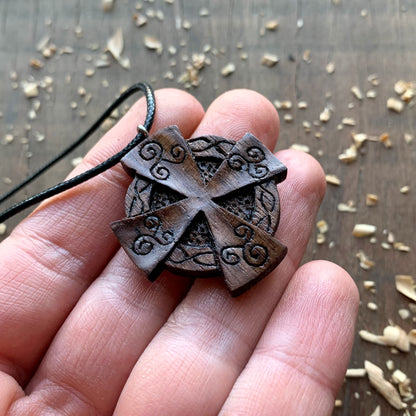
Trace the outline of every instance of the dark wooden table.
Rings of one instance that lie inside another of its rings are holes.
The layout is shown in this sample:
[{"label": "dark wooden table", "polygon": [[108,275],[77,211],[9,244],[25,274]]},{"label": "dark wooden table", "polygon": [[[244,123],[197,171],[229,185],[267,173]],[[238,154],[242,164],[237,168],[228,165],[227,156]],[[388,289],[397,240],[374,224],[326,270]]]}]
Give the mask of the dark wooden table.
[{"label": "dark wooden table", "polygon": [[[1,0],[0,5],[0,160],[0,193],[5,192],[56,154],[89,126],[122,88],[140,80],[151,81],[155,87],[188,87],[177,82],[195,53],[204,53],[211,63],[199,71],[199,86],[189,89],[206,107],[216,96],[229,89],[245,87],[259,91],[271,100],[292,101],[292,110],[281,110],[281,132],[278,149],[297,144],[306,145],[328,173],[338,175],[341,186],[328,185],[327,194],[317,219],[324,219],[329,227],[324,244],[316,244],[317,230],[312,237],[305,259],[329,259],[346,268],[356,280],[362,302],[357,327],[380,334],[390,320],[408,331],[416,326],[414,311],[407,320],[400,317],[398,309],[407,309],[410,301],[395,291],[394,278],[396,274],[415,274],[416,167],[416,143],[406,143],[404,135],[416,135],[416,100],[407,104],[401,113],[390,112],[385,104],[389,97],[398,97],[393,88],[397,80],[416,81],[416,3],[411,0],[330,1],[256,0],[222,1],[176,0],[171,4],[162,0],[142,1],[141,13],[147,15],[147,24],[139,28],[134,23],[137,1],[116,0],[113,11],[104,13],[100,0],[69,0],[62,2],[51,0]],[[369,385],[368,378],[347,380],[339,397],[344,404],[335,410],[334,415],[370,415],[379,404],[383,415],[401,415],[404,411],[396,411]],[[364,360],[368,359],[382,368],[387,378],[392,375],[385,362],[392,359],[399,368],[411,377],[416,373],[415,347],[408,353],[392,354],[389,348],[366,343],[357,336],[350,367],[363,367]],[[94,139],[13,198],[14,202],[54,184],[70,171],[72,158],[83,155],[92,144]],[[124,56],[130,59],[131,69],[124,69],[110,56],[108,67],[96,68],[95,61],[103,53],[107,40],[121,27],[124,37]],[[378,137],[387,132],[393,146],[387,149],[382,142],[366,142],[359,151],[356,161],[346,164],[338,160],[338,155],[351,145],[353,132]],[[357,222],[377,225],[376,242],[352,237],[352,228]],[[39,97],[27,99],[21,88],[22,81],[46,81],[49,86],[39,89]],[[392,232],[396,240],[410,247],[410,252],[383,249],[380,244],[387,241],[386,232]],[[162,42],[164,49],[161,55],[144,47],[144,35],[154,36]],[[360,249],[376,264],[369,270],[363,270],[355,256]],[[271,68],[259,63],[265,53],[277,54],[281,60]],[[357,208],[357,213],[339,212],[337,204],[353,200]],[[379,202],[374,208],[366,206],[366,193],[378,194]],[[234,63],[236,71],[227,77],[221,76],[221,69],[229,63]],[[326,123],[317,121],[325,107],[330,108],[331,118]],[[376,294],[364,289],[363,280],[375,281]],[[264,30],[265,24],[276,19],[280,22],[276,31]],[[351,93],[352,86],[358,86],[365,96],[361,101]],[[90,102],[78,94],[82,85],[91,96]],[[345,117],[355,120],[355,126],[341,125]],[[335,63],[335,72],[329,74],[325,65]],[[367,308],[368,301],[378,305],[377,312]],[[299,101],[307,101],[307,109],[298,108]],[[311,123],[310,133],[305,132],[304,121]],[[368,90],[374,90],[376,97],[367,98]],[[8,221],[9,231],[19,219]],[[170,55],[169,45],[176,47],[176,54]],[[410,186],[406,194],[399,190],[404,186]],[[46,60],[42,54],[54,55]],[[85,75],[93,68],[93,76]]]}]

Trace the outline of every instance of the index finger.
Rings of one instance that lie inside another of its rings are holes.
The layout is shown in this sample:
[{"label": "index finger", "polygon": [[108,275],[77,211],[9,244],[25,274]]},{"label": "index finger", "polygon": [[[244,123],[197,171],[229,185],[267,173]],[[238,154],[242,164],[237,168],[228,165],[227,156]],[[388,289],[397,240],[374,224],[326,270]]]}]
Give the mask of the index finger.
[{"label": "index finger", "polygon": [[[102,270],[117,250],[119,244],[111,231],[109,223],[123,216],[123,203],[129,179],[120,165],[116,166],[93,179],[45,202],[13,231],[10,237],[1,244],[0,255],[0,330],[3,335],[0,340],[0,369],[16,378],[22,383],[30,376],[53,337],[79,298],[89,285]],[[155,93],[158,106],[154,123],[154,131],[171,124],[177,124],[185,136],[189,136],[194,130],[204,114],[202,107],[192,96],[179,90],[167,89]],[[146,112],[145,100],[141,99],[133,106],[120,123],[110,130],[88,154],[72,174],[77,174],[103,161],[123,148],[136,134],[136,126],[144,120]]]}]

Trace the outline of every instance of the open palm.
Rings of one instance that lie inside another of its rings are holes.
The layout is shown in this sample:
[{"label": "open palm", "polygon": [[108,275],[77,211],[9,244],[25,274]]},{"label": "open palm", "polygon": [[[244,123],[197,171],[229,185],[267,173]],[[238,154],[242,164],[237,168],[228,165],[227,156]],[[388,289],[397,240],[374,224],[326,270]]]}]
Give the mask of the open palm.
[{"label": "open palm", "polygon": [[[255,287],[236,299],[231,297],[221,279],[193,279],[164,273],[152,284],[119,247],[109,224],[123,217],[123,201],[131,178],[118,166],[90,181],[45,202],[13,231],[0,247],[0,414],[11,416],[50,415],[193,416],[218,415],[330,415],[348,363],[353,337],[358,298],[354,283],[346,272],[332,263],[319,261],[309,263],[299,268],[325,188],[324,175],[318,163],[311,156],[292,150],[278,152],[278,157],[288,168],[288,177],[279,187],[281,202],[281,220],[276,237],[288,247],[288,254],[279,267]],[[278,136],[279,122],[275,109],[263,96],[248,90],[231,91],[219,97],[205,113],[199,103],[187,93],[176,90],[160,90],[156,95],[158,107],[153,131],[175,123],[186,138],[213,134],[237,140],[249,131],[273,150]],[[145,100],[139,100],[128,113],[90,152],[72,174],[77,174],[97,164],[124,147],[135,135],[136,126],[145,117]]]}]

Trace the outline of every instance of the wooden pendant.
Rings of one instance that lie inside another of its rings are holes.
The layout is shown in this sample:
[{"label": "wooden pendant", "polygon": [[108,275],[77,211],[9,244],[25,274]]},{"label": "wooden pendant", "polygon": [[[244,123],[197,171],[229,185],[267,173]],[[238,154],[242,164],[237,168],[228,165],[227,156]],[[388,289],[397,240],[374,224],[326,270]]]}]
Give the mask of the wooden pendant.
[{"label": "wooden pendant", "polygon": [[232,296],[240,295],[272,271],[286,255],[287,248],[273,236],[279,222],[280,208],[277,184],[286,178],[287,168],[256,138],[248,132],[238,143],[218,136],[205,136],[189,140],[184,139],[176,126],[170,126],[148,137],[122,159],[122,163],[125,169],[134,179],[129,188],[125,200],[126,218],[112,223],[112,228],[125,251],[137,266],[145,272],[153,282],[165,268],[177,274],[205,277],[222,276]]}]

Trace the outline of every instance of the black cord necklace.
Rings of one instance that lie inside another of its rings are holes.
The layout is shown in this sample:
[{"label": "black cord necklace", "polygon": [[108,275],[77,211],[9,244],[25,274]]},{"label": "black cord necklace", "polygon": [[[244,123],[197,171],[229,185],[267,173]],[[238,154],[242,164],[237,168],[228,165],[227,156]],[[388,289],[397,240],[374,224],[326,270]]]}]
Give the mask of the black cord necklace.
[{"label": "black cord necklace", "polygon": [[145,82],[141,82],[133,85],[120,95],[85,133],[57,156],[40,169],[5,194],[0,197],[0,203],[3,203],[13,195],[42,174],[66,156],[80,145],[96,131],[99,127],[111,114],[118,107],[132,95],[140,90],[145,94],[147,105],[147,111],[146,118],[143,125],[138,125],[138,133],[135,137],[125,148],[102,163],[91,169],[75,177],[60,183],[40,193],[28,198],[21,202],[14,205],[0,214],[0,223],[3,222],[22,211],[48,198],[70,189],[104,172],[119,163],[122,158],[142,141],[148,134],[154,121],[156,106],[153,88]]}]

